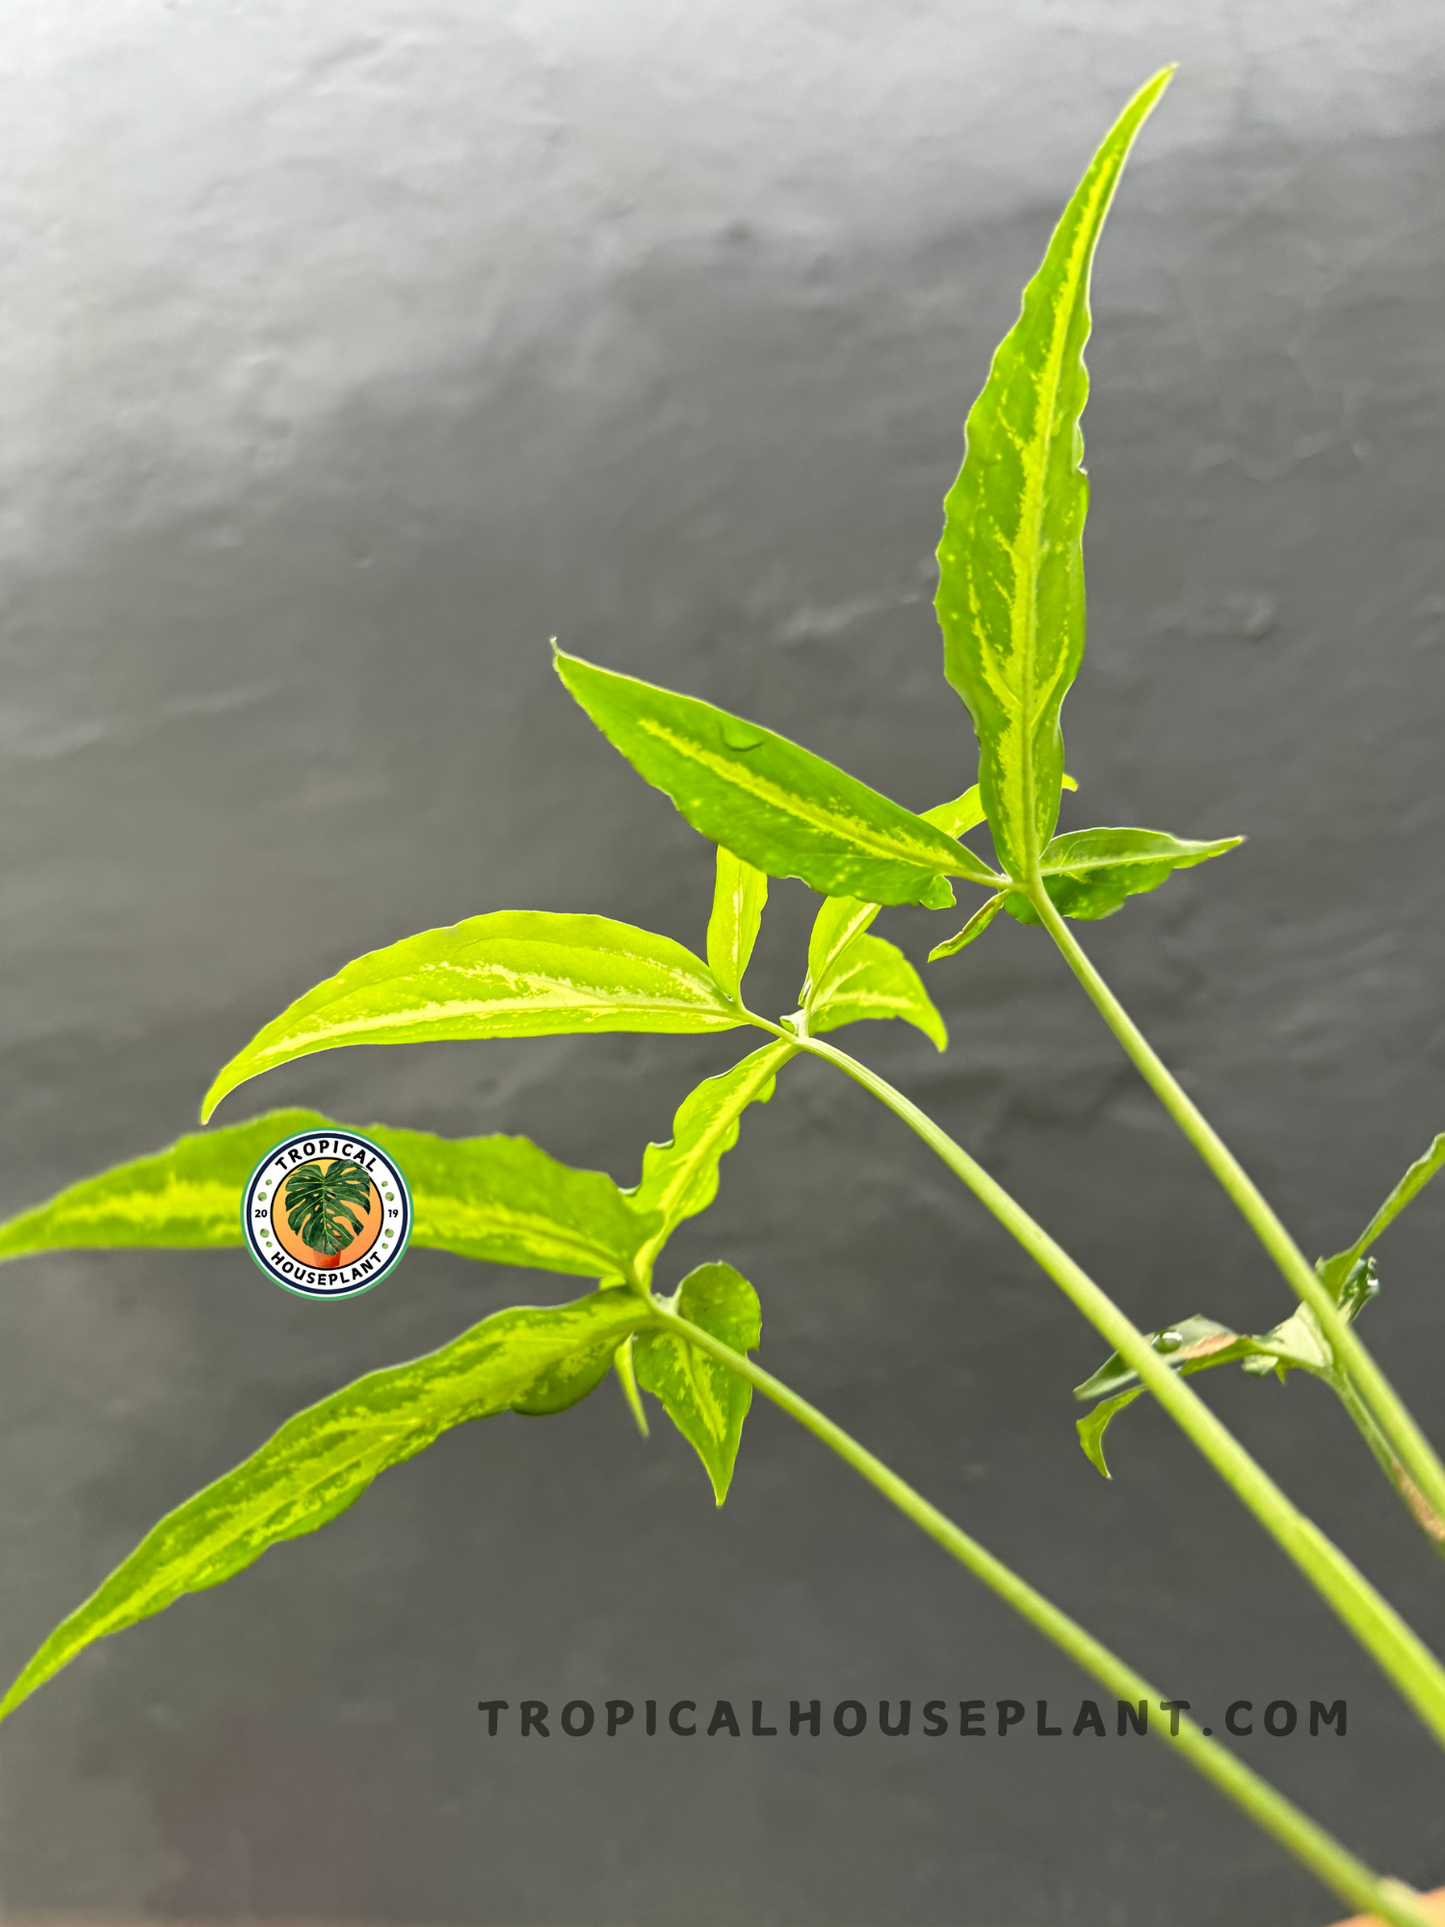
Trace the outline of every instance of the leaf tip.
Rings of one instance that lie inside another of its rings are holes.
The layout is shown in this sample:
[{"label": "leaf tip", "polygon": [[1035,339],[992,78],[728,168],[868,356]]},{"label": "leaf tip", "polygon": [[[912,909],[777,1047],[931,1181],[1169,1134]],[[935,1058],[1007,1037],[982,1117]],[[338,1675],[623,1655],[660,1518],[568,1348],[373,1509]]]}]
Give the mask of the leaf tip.
[{"label": "leaf tip", "polygon": [[1088,1418],[1078,1421],[1076,1428],[1078,1432],[1081,1448],[1088,1460],[1106,1480],[1111,1480],[1112,1476],[1105,1458],[1100,1437],[1088,1429],[1093,1415]]}]

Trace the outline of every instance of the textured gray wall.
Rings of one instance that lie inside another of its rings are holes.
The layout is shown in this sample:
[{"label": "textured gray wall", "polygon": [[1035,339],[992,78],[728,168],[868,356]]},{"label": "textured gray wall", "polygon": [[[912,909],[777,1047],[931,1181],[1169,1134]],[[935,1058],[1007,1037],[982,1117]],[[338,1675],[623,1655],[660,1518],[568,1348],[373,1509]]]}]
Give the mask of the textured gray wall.
[{"label": "textured gray wall", "polygon": [[[1430,0],[1006,0],[611,0],[18,1],[4,30],[0,379],[6,665],[0,691],[5,1209],[187,1130],[213,1069],[283,1004],[357,951],[504,905],[606,912],[701,942],[710,855],[590,730],[550,675],[546,639],[758,715],[919,808],[972,779],[971,733],[939,670],[929,560],[966,410],[1071,182],[1122,98],[1166,58],[1185,64],[1127,174],[1096,277],[1090,660],[1065,713],[1078,822],[1139,822],[1251,842],[1094,931],[1095,954],[1313,1250],[1335,1248],[1439,1125],[1445,454],[1445,38]],[[756,1409],[724,1512],[675,1436],[640,1446],[610,1388],[563,1419],[465,1429],[381,1483],[341,1522],[85,1657],[3,1730],[3,1903],[11,1914],[472,1922],[481,1927],[1205,1927],[1304,1927],[1332,1909],[1292,1865],[1155,1748],[1089,1741],[487,1741],[477,1698],[1043,1696],[1087,1691],[1073,1672],[780,1416]],[[1131,1412],[1107,1487],[1077,1453],[1069,1388],[1099,1359],[1098,1341],[910,1134],[822,1066],[802,1065],[747,1123],[716,1208],[673,1252],[738,1262],[763,1293],[766,1358],[1128,1655],[1194,1701],[1349,1695],[1348,1741],[1252,1741],[1248,1754],[1369,1855],[1422,1884],[1445,1876],[1438,1766],[1401,1707],[1157,1411]],[[0,1657],[8,1673],[165,1508],[248,1452],[293,1407],[509,1302],[573,1289],[416,1251],[384,1291],[335,1307],[287,1299],[237,1254],[80,1255],[5,1270]],[[857,1047],[933,1109],[1150,1325],[1198,1309],[1263,1325],[1287,1295],[1146,1097],[1040,935],[1008,925],[930,979],[953,1028],[950,1054],[878,1026]],[[737,1040],[618,1039],[334,1053],[232,1098],[221,1121],[287,1101],[452,1132],[510,1128],[627,1181],[691,1082],[731,1060]],[[1438,1646],[1441,1577],[1322,1392],[1218,1378],[1210,1398]],[[1439,1436],[1441,1203],[1432,1199],[1393,1233],[1369,1337]],[[779,886],[755,974],[767,1008],[791,1008],[809,905]],[[919,958],[940,926],[893,912],[883,926]]]}]

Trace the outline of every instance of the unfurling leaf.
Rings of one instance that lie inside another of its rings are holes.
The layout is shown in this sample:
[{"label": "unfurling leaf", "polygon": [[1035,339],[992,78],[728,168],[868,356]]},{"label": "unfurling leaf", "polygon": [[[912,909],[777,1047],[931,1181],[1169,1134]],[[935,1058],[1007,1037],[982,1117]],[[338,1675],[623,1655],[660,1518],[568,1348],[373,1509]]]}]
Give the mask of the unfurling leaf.
[{"label": "unfurling leaf", "polygon": [[[1237,847],[1244,839],[1237,837],[1204,842],[1179,839],[1162,832],[1122,828],[1097,828],[1056,837],[1043,852],[1040,869],[1048,894],[1062,914],[1076,919],[1098,919],[1115,912],[1128,896],[1154,890],[1176,870],[1190,867]],[[1027,898],[1015,892],[1007,898],[1005,908],[1022,923],[1038,923],[1039,916]]]},{"label": "unfurling leaf", "polygon": [[727,995],[741,1002],[741,983],[754,947],[767,897],[768,883],[767,875],[720,845],[717,851],[714,901],[706,938],[706,950],[709,969]]},{"label": "unfurling leaf", "polygon": [[643,1273],[678,1223],[710,1206],[718,1190],[720,1158],[737,1143],[741,1113],[750,1103],[770,1101],[777,1072],[799,1048],[782,1040],[763,1047],[718,1076],[705,1080],[686,1097],[674,1116],[672,1139],[662,1144],[650,1143],[644,1151],[641,1181],[626,1198],[650,1227],[646,1239],[638,1244],[637,1262]]},{"label": "unfurling leaf", "polygon": [[1088,391],[1083,351],[1090,329],[1089,280],[1096,243],[1130,145],[1171,76],[1166,70],[1145,84],[1107,135],[1056,228],[1042,265],[1024,293],[1020,319],[996,352],[986,386],[968,416],[964,465],[946,500],[937,608],[944,639],[946,675],[971,712],[979,741],[982,798],[998,854],[1011,876],[1026,883],[1056,824],[1064,769],[1059,709],[1083,657],[1085,628],[1082,534],[1088,498],[1079,424]]},{"label": "unfurling leaf", "polygon": [[[633,1354],[638,1382],[661,1401],[673,1422],[695,1448],[711,1480],[719,1507],[723,1503],[733,1474],[743,1424],[752,1398],[749,1382],[670,1330],[643,1330],[634,1341]],[[730,1265],[714,1263],[698,1267],[683,1280],[674,1307],[676,1313],[743,1355],[755,1350],[760,1342],[761,1323],[759,1301],[753,1286]]]},{"label": "unfurling leaf", "polygon": [[1342,1300],[1345,1284],[1371,1246],[1445,1164],[1445,1133],[1436,1136],[1427,1152],[1410,1165],[1353,1246],[1316,1266],[1323,1280],[1338,1301]]},{"label": "unfurling leaf", "polygon": [[947,1031],[941,1016],[933,1004],[914,968],[895,945],[869,935],[854,936],[832,959],[818,980],[813,980],[806,1007],[809,1032],[815,1034],[866,1019],[901,1018],[921,1030],[941,1052],[947,1047]]},{"label": "unfurling leaf", "polygon": [[179,1597],[220,1583],[246,1567],[272,1544],[313,1531],[348,1508],[380,1472],[421,1452],[450,1427],[512,1409],[532,1413],[555,1412],[583,1397],[603,1377],[621,1341],[648,1320],[648,1302],[634,1291],[616,1289],[556,1308],[516,1308],[494,1314],[448,1345],[415,1361],[369,1375],[290,1420],[253,1456],[165,1517],[89,1599],[50,1635],[0,1702],[1,1718],[94,1641],[161,1610]]},{"label": "unfurling leaf", "polygon": [[936,828],[843,771],[779,735],[700,701],[601,668],[559,651],[554,659],[559,677],[599,729],[647,781],[663,791],[692,826],[772,877],[797,877],[825,895],[849,895],[880,903],[923,903],[942,908],[951,903],[950,874],[991,883],[994,874],[979,859]]},{"label": "unfurling leaf", "polygon": [[343,1046],[602,1032],[691,1032],[730,1029],[744,1021],[698,958],[672,939],[604,918],[524,911],[493,913],[425,932],[364,956],[310,991],[264,1029],[219,1073],[204,1102],[203,1123],[226,1094],[251,1077],[308,1054]]},{"label": "unfurling leaf", "polygon": [[[565,1167],[525,1138],[493,1135],[451,1141],[427,1133],[370,1125],[364,1133],[401,1164],[413,1197],[413,1245],[443,1249],[474,1259],[614,1281],[633,1278],[636,1253],[662,1222],[648,1206],[627,1199],[608,1175]],[[122,1246],[216,1248],[242,1245],[240,1213],[244,1187],[257,1164],[278,1141],[305,1131],[333,1134],[344,1127],[311,1110],[279,1110],[239,1125],[184,1137],[169,1149],[76,1184],[51,1201],[0,1227],[0,1259],[48,1250]]]},{"label": "unfurling leaf", "polygon": [[932,962],[955,954],[984,934],[1005,903],[1005,893],[1001,892],[986,900],[954,937],[936,946],[929,952],[928,961]]}]

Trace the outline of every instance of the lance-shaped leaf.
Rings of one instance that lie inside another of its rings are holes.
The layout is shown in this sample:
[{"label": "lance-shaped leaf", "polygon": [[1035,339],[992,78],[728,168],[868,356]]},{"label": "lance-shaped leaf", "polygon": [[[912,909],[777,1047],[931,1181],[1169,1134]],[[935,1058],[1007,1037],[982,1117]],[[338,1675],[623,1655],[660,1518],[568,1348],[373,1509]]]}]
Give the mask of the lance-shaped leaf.
[{"label": "lance-shaped leaf", "polygon": [[704,1081],[689,1094],[675,1114],[671,1141],[645,1147],[641,1182],[627,1197],[638,1212],[646,1215],[651,1228],[637,1249],[637,1265],[644,1272],[678,1223],[710,1206],[718,1190],[720,1158],[738,1141],[741,1112],[752,1102],[767,1102],[773,1094],[776,1073],[798,1049],[796,1045],[777,1041],[761,1048],[720,1075]]},{"label": "lance-shaped leaf", "polygon": [[577,1401],[604,1375],[620,1342],[650,1316],[645,1298],[626,1289],[593,1294],[574,1304],[551,1308],[515,1308],[491,1316],[445,1347],[412,1362],[372,1374],[292,1418],[252,1457],[163,1518],[93,1596],[51,1634],[0,1702],[1,1718],[90,1644],[164,1608],[182,1595],[221,1583],[251,1563],[271,1545],[315,1530],[347,1509],[382,1471],[421,1452],[450,1427],[508,1410],[550,1413]]},{"label": "lance-shaped leaf", "polygon": [[[743,1424],[751,1401],[750,1383],[670,1330],[643,1330],[633,1342],[633,1360],[639,1384],[662,1402],[672,1421],[695,1448],[711,1480],[718,1506],[724,1502],[734,1469]],[[753,1286],[730,1265],[715,1263],[698,1266],[683,1281],[672,1309],[742,1355],[754,1351],[760,1342],[761,1322],[759,1300]]]},{"label": "lance-shaped leaf", "polygon": [[1324,1282],[1339,1301],[1346,1283],[1372,1245],[1445,1164],[1445,1133],[1436,1136],[1427,1152],[1411,1164],[1354,1244],[1345,1251],[1319,1263],[1317,1267]]},{"label": "lance-shaped leaf", "polygon": [[[428,1133],[369,1125],[364,1133],[399,1161],[413,1199],[413,1243],[499,1264],[533,1267],[609,1281],[633,1278],[636,1252],[662,1222],[656,1212],[628,1198],[605,1173],[570,1169],[524,1138],[498,1134],[451,1141]],[[185,1136],[169,1149],[83,1181],[0,1227],[0,1259],[59,1249],[133,1247],[221,1248],[242,1245],[241,1203],[245,1185],[259,1160],[281,1139],[307,1131],[338,1136],[347,1128],[314,1111],[287,1108],[231,1127]]]},{"label": "lance-shaped leaf", "polygon": [[606,1173],[575,1169],[557,1161],[526,1138],[497,1135],[449,1141],[425,1133],[379,1129],[367,1133],[400,1162],[413,1196],[414,1242],[492,1263],[534,1267],[611,1282],[622,1278],[635,1283],[637,1249],[660,1228],[657,1213],[629,1198]]},{"label": "lance-shaped leaf", "polygon": [[698,957],[671,939],[605,918],[524,911],[493,913],[425,932],[364,956],[310,991],[264,1029],[219,1073],[204,1102],[203,1123],[224,1095],[251,1077],[308,1054],[343,1046],[614,1031],[659,1032],[715,1031],[735,1027],[743,1020]]},{"label": "lance-shaped leaf", "polygon": [[706,952],[709,969],[727,995],[741,1002],[741,984],[756,940],[767,898],[768,882],[767,875],[719,844],[717,851],[714,900],[706,938]]},{"label": "lance-shaped leaf", "polygon": [[833,897],[826,900],[816,917],[810,937],[808,955],[808,975],[799,993],[800,1001],[806,1001],[814,984],[821,983],[834,962],[854,939],[867,931],[883,906],[848,897]]},{"label": "lance-shaped leaf", "polygon": [[560,678],[600,730],[647,781],[663,791],[692,826],[773,877],[797,877],[825,895],[849,895],[881,903],[922,903],[945,908],[953,899],[945,878],[951,874],[989,883],[994,877],[984,863],[941,831],[833,765],[773,732],[710,705],[557,652],[555,663]]},{"label": "lance-shaped leaf", "polygon": [[[1129,896],[1154,890],[1177,869],[1189,868],[1237,847],[1244,839],[1235,837],[1205,842],[1176,838],[1166,833],[1132,828],[1096,828],[1055,837],[1044,851],[1039,867],[1049,896],[1062,914],[1075,919],[1097,919],[1114,913]],[[1019,922],[1037,923],[1040,918],[1027,898],[1019,893],[1009,893],[1004,905]]]},{"label": "lance-shaped leaf", "polygon": [[922,818],[955,839],[986,821],[986,813],[983,806],[980,785],[974,784],[959,797],[921,813]]},{"label": "lance-shaped leaf", "polygon": [[956,954],[984,934],[1005,904],[1007,893],[998,893],[985,901],[956,935],[934,947],[929,953],[928,961],[933,962]]},{"label": "lance-shaped leaf", "polygon": [[129,1247],[221,1248],[243,1244],[240,1214],[243,1188],[261,1158],[281,1139],[308,1129],[335,1130],[332,1121],[309,1109],[277,1110],[224,1130],[188,1135],[158,1154],[127,1162],[71,1186],[46,1203],[22,1213],[0,1227],[0,1260],[48,1250]]},{"label": "lance-shaped leaf", "polygon": [[858,1021],[877,1018],[901,1018],[925,1033],[940,1051],[946,1049],[948,1031],[912,965],[893,944],[868,934],[854,937],[831,961],[819,980],[813,983],[806,1006],[809,1032],[816,1034]]},{"label": "lance-shaped leaf", "polygon": [[946,500],[937,602],[948,679],[970,708],[979,742],[982,798],[999,857],[1012,877],[1027,882],[1056,825],[1064,766],[1059,708],[1082,660],[1086,632],[1082,540],[1087,498],[1079,423],[1088,392],[1083,350],[1090,330],[1089,280],[1096,243],[1132,142],[1170,77],[1165,70],[1140,89],[1106,137],[1058,224],[1040,269],[1025,291],[1020,319],[995,354],[987,384],[968,417],[964,466]]}]

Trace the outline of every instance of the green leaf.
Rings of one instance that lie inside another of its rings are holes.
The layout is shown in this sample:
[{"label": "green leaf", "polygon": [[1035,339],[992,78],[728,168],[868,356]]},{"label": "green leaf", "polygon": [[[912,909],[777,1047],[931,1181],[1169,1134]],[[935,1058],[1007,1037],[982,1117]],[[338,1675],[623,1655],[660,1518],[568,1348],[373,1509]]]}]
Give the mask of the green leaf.
[{"label": "green leaf", "polygon": [[[1062,914],[1077,919],[1097,919],[1114,913],[1128,896],[1154,890],[1177,869],[1188,868],[1237,847],[1245,839],[1238,837],[1202,842],[1175,838],[1167,833],[1127,828],[1095,828],[1054,838],[1044,851],[1040,867],[1048,894]],[[1004,906],[1021,923],[1038,923],[1038,915],[1025,896],[1013,892]]]},{"label": "green leaf", "polygon": [[408,1180],[414,1207],[413,1242],[487,1262],[532,1267],[611,1282],[637,1282],[636,1258],[640,1246],[657,1231],[660,1220],[649,1207],[638,1205],[604,1173],[569,1168],[523,1137],[498,1134],[450,1141],[424,1133],[376,1127],[366,1133],[397,1159]]},{"label": "green leaf", "polygon": [[1103,1451],[1103,1435],[1114,1417],[1143,1393],[1145,1388],[1141,1385],[1103,1401],[1077,1422],[1077,1430],[1083,1452],[1106,1479],[1112,1478]]},{"label": "green leaf", "polygon": [[[495,1135],[450,1141],[430,1134],[371,1124],[364,1132],[401,1165],[413,1198],[413,1243],[499,1264],[534,1267],[609,1281],[631,1278],[638,1247],[661,1223],[655,1211],[628,1199],[606,1174],[565,1167],[524,1138]],[[123,1246],[217,1248],[242,1245],[241,1199],[255,1166],[276,1143],[303,1131],[338,1134],[347,1128],[312,1110],[278,1110],[239,1125],[184,1137],[169,1149],[83,1181],[0,1228],[0,1259],[46,1250]]]},{"label": "green leaf", "polygon": [[[921,813],[924,821],[931,823],[956,839],[986,821],[986,813],[983,805],[980,785],[976,783],[954,800]],[[1074,778],[1065,772],[1061,780],[1063,789],[1076,792],[1078,785]]]},{"label": "green leaf", "polygon": [[999,857],[1012,877],[1027,882],[1057,820],[1064,765],[1059,707],[1081,663],[1086,633],[1082,535],[1088,499],[1079,423],[1089,387],[1082,353],[1090,330],[1089,279],[1097,240],[1133,139],[1171,76],[1165,69],[1139,91],[1110,130],[1056,228],[1042,265],[1024,293],[1021,317],[995,354],[987,384],[967,419],[965,461],[945,504],[937,610],[944,637],[945,672],[972,714],[979,741],[982,798]]},{"label": "green leaf", "polygon": [[1318,1375],[1328,1375],[1333,1369],[1333,1353],[1310,1307],[1301,1305],[1296,1311],[1265,1334],[1239,1341],[1254,1355],[1243,1359],[1243,1370],[1251,1375],[1264,1376],[1274,1371],[1282,1380],[1289,1369],[1304,1369]]},{"label": "green leaf", "polygon": [[952,901],[948,874],[993,883],[993,874],[982,861],[934,827],[833,765],[765,728],[688,697],[609,671],[558,651],[554,664],[565,685],[603,734],[647,781],[663,791],[692,826],[773,877],[798,877],[824,895],[851,895],[882,904],[921,902],[943,908]]},{"label": "green leaf", "polygon": [[650,1430],[636,1378],[633,1362],[633,1341],[630,1335],[618,1348],[614,1356],[614,1367],[623,1396],[641,1437],[647,1440],[650,1436]]},{"label": "green leaf", "polygon": [[277,1542],[313,1531],[348,1508],[380,1472],[421,1452],[450,1427],[510,1409],[537,1413],[561,1410],[587,1393],[605,1373],[620,1342],[649,1318],[647,1301],[632,1290],[597,1293],[561,1308],[510,1308],[479,1323],[452,1343],[415,1361],[369,1375],[291,1419],[253,1456],[166,1516],[88,1600],[50,1635],[0,1702],[1,1718],[94,1641],[159,1611],[181,1596],[224,1582]]},{"label": "green leaf", "polygon": [[922,813],[922,819],[956,839],[986,820],[986,814],[982,803],[980,785],[974,784],[959,797]]},{"label": "green leaf", "polygon": [[605,918],[522,911],[485,914],[447,928],[426,931],[360,958],[289,1007],[223,1068],[205,1097],[203,1123],[227,1093],[250,1078],[305,1055],[342,1046],[616,1031],[685,1032],[724,1030],[744,1021],[698,958],[671,939]]},{"label": "green leaf", "polygon": [[1445,1133],[1436,1136],[1427,1152],[1410,1165],[1354,1245],[1328,1260],[1322,1260],[1317,1267],[1324,1282],[1339,1300],[1346,1280],[1370,1247],[1445,1164]]},{"label": "green leaf", "polygon": [[835,956],[813,986],[806,1006],[809,1032],[815,1034],[857,1021],[879,1018],[902,1018],[924,1032],[941,1052],[947,1045],[946,1026],[913,967],[895,945],[870,935],[856,936]]},{"label": "green leaf", "polygon": [[652,1228],[638,1248],[637,1261],[643,1276],[676,1224],[710,1206],[718,1190],[720,1158],[738,1141],[741,1112],[752,1102],[768,1102],[773,1093],[776,1073],[799,1048],[785,1041],[766,1045],[720,1075],[704,1081],[687,1096],[675,1114],[672,1139],[662,1144],[649,1144],[644,1151],[642,1178],[629,1198],[636,1211],[646,1215]]},{"label": "green leaf", "polygon": [[848,897],[833,897],[826,900],[817,914],[810,937],[808,956],[808,975],[799,994],[801,1002],[808,998],[812,985],[821,981],[833,963],[854,938],[867,932],[883,906]]},{"label": "green leaf", "polygon": [[369,1212],[371,1199],[371,1180],[365,1169],[350,1159],[332,1159],[325,1168],[317,1161],[299,1164],[287,1174],[283,1191],[289,1226],[309,1249],[324,1256],[336,1256],[364,1227],[353,1206]]},{"label": "green leaf", "polygon": [[[718,1506],[724,1502],[735,1465],[743,1423],[752,1400],[749,1382],[671,1331],[640,1331],[632,1353],[639,1383],[662,1402],[670,1418],[696,1450],[712,1482]],[[672,1309],[742,1355],[756,1350],[761,1338],[760,1302],[752,1285],[728,1264],[714,1263],[698,1267],[683,1280]]]},{"label": "green leaf", "polygon": [[[1152,1349],[1177,1367],[1224,1361],[1222,1355],[1241,1341],[1239,1334],[1207,1317],[1195,1315],[1147,1335]],[[1074,1397],[1080,1400],[1091,1399],[1111,1393],[1133,1382],[1139,1375],[1117,1351],[1091,1377],[1075,1388]]]},{"label": "green leaf", "polygon": [[[1259,1377],[1276,1374],[1283,1380],[1289,1370],[1300,1369],[1328,1379],[1333,1372],[1333,1354],[1310,1308],[1302,1306],[1264,1335],[1244,1335],[1197,1314],[1149,1336],[1151,1347],[1184,1375],[1239,1361],[1245,1373]],[[1110,1476],[1102,1451],[1102,1436],[1115,1415],[1143,1392],[1137,1373],[1117,1351],[1074,1394],[1077,1399],[1097,1398],[1133,1386],[1121,1395],[1107,1397],[1077,1424],[1082,1448],[1105,1477]],[[1352,1319],[1372,1293],[1363,1280],[1353,1300]]]},{"label": "green leaf", "polygon": [[222,1131],[187,1135],[159,1154],[128,1162],[71,1186],[49,1201],[22,1213],[0,1227],[0,1260],[48,1250],[127,1247],[223,1248],[243,1244],[240,1213],[243,1188],[260,1159],[281,1139],[307,1129],[334,1130],[333,1122],[308,1109],[277,1110]]},{"label": "green leaf", "polygon": [[985,932],[1006,902],[1006,893],[999,892],[985,902],[954,937],[938,945],[929,953],[928,961],[932,962],[952,955],[973,942]]},{"label": "green leaf", "polygon": [[768,889],[767,875],[719,844],[717,851],[714,902],[707,932],[706,945],[708,968],[727,995],[741,1002],[741,985],[760,927]]}]

